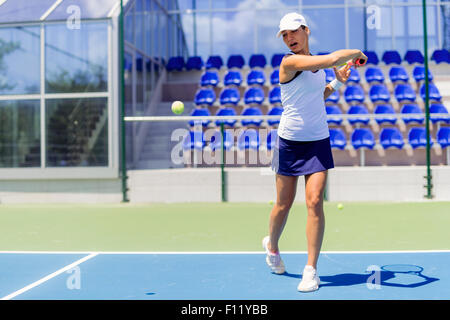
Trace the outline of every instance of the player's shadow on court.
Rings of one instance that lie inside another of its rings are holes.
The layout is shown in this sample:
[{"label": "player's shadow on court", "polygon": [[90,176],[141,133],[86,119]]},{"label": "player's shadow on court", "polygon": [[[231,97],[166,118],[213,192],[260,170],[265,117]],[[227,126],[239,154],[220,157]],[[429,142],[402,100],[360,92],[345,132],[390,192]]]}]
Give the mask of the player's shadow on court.
[{"label": "player's shadow on court", "polygon": [[[327,276],[323,276],[319,275],[321,282],[320,287],[334,287],[349,286],[365,284],[374,286],[376,285],[390,287],[414,288],[426,285],[441,279],[426,276],[421,273],[423,272],[396,272],[381,270],[359,274],[355,273],[346,273]],[[285,276],[300,279],[302,278],[301,274],[293,274],[286,272],[282,275]],[[404,274],[408,274],[408,283],[402,283]]]}]

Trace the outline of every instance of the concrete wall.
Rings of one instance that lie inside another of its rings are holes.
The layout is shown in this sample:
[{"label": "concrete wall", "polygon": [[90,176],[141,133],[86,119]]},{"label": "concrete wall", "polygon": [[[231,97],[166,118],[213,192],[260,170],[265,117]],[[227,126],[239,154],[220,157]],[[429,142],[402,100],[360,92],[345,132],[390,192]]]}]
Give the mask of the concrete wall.
[{"label": "concrete wall", "polygon": [[[405,167],[338,167],[329,171],[328,188],[328,200],[333,201],[422,201],[426,192],[425,184],[426,166],[407,166]],[[133,170],[128,172],[129,200],[135,203],[166,202],[221,202],[221,175],[220,168],[185,168],[180,169],[146,170]],[[0,203],[118,203],[122,201],[121,179],[81,180],[30,180],[12,181],[0,180]],[[229,202],[266,202],[276,199],[275,176],[269,168],[227,168],[227,197]],[[432,167],[434,199],[440,201],[450,201],[450,166],[436,166]],[[304,202],[304,178],[300,177],[296,197],[297,202]]]}]

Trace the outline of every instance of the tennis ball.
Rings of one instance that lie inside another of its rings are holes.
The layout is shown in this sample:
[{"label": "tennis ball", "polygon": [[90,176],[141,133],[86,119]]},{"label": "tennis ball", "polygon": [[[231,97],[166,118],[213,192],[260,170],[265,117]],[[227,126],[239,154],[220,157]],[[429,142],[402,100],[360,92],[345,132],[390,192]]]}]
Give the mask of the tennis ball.
[{"label": "tennis ball", "polygon": [[180,114],[184,112],[184,106],[183,102],[179,101],[174,101],[172,104],[171,108],[172,112],[176,114]]},{"label": "tennis ball", "polygon": [[343,205],[342,203],[339,203],[337,206],[338,209],[341,210],[342,210],[344,206]]},{"label": "tennis ball", "polygon": [[272,205],[274,204],[274,201],[273,200],[269,200],[269,204]]}]

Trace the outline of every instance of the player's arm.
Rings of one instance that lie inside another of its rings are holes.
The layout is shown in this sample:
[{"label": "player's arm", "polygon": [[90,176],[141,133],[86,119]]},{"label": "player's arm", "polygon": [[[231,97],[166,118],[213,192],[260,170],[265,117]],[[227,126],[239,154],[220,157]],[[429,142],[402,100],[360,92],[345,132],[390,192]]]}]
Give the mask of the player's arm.
[{"label": "player's arm", "polygon": [[360,58],[364,58],[365,56],[360,50],[354,49],[344,49],[342,50],[338,50],[326,55],[309,56],[305,55],[292,55],[285,57],[282,61],[281,67],[287,72],[290,72],[306,70],[312,70],[323,69],[341,65],[349,61],[349,60],[354,61]]},{"label": "player's arm", "polygon": [[[335,67],[333,67],[335,74],[337,82],[338,81],[343,84],[347,81],[350,75],[351,70],[350,72],[351,65],[347,64],[345,67],[338,69]],[[336,83],[331,82],[326,85],[324,92],[324,99],[326,100],[336,89]]]}]

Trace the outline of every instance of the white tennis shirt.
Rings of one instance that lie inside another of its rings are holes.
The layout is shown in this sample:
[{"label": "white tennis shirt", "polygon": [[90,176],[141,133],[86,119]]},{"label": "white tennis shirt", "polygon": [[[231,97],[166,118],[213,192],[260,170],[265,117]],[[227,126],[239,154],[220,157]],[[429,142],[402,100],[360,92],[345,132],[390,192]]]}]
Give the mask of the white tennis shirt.
[{"label": "white tennis shirt", "polygon": [[287,140],[300,141],[315,141],[324,139],[329,137],[329,132],[324,97],[324,92],[326,83],[324,70],[321,69],[315,72],[309,71],[303,71],[299,74],[297,73],[295,78],[286,83],[280,83],[281,93],[281,98],[283,110],[277,132],[279,136]]}]

